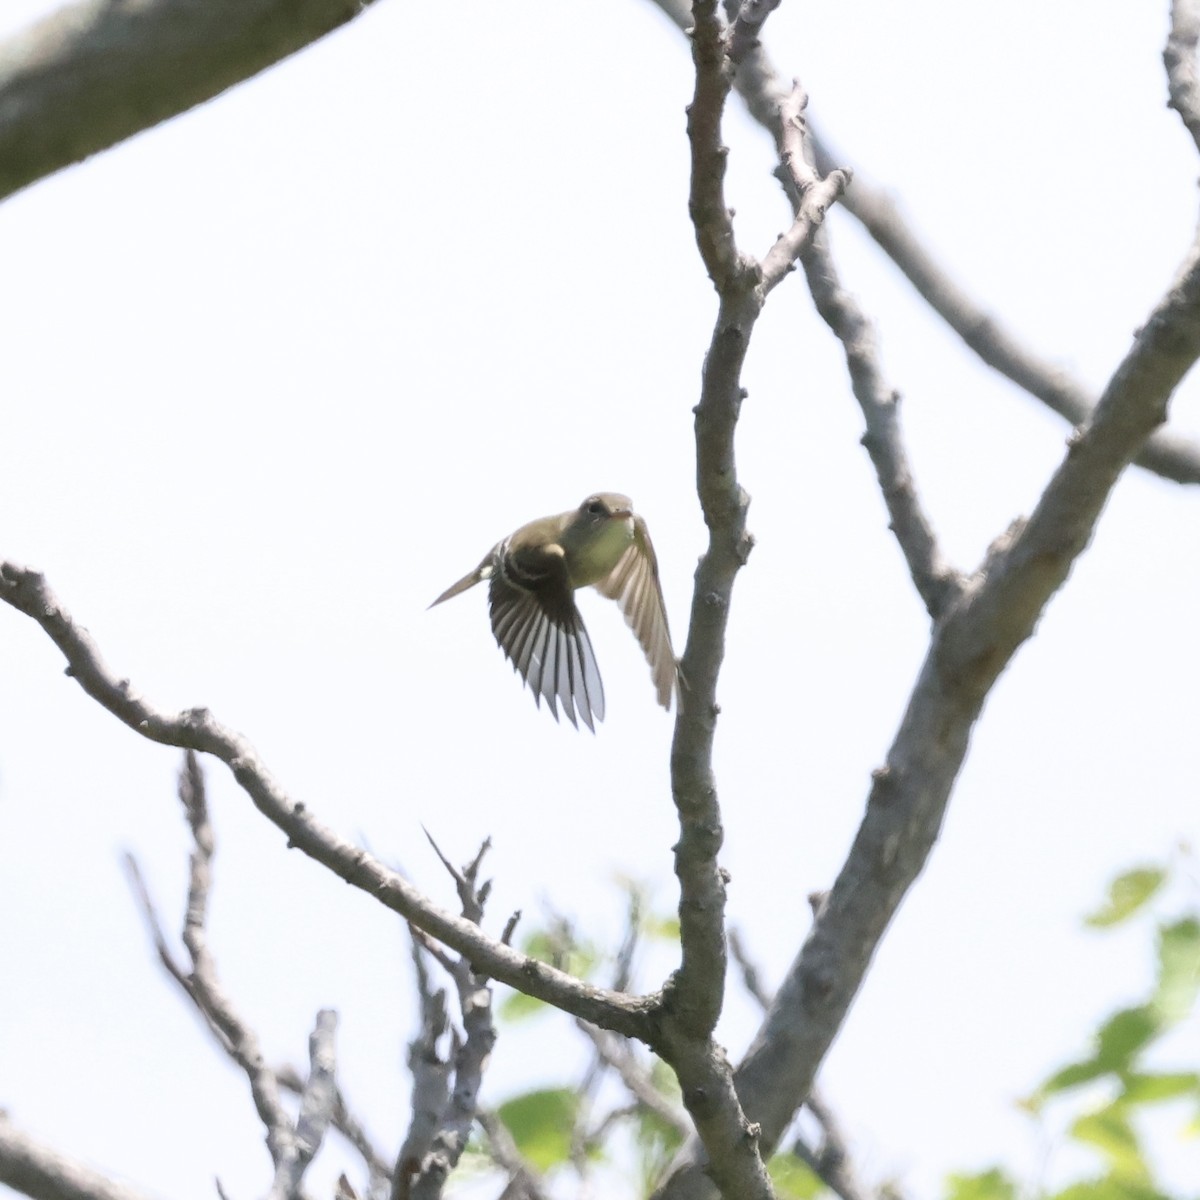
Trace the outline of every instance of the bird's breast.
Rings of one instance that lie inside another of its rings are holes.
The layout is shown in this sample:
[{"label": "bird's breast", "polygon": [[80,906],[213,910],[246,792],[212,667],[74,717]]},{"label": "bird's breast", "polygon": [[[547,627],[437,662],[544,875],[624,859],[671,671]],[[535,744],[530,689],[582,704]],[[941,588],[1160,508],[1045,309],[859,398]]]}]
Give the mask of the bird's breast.
[{"label": "bird's breast", "polygon": [[591,585],[607,576],[620,560],[633,541],[634,535],[632,518],[607,520],[593,535],[566,556],[572,587],[577,588]]}]

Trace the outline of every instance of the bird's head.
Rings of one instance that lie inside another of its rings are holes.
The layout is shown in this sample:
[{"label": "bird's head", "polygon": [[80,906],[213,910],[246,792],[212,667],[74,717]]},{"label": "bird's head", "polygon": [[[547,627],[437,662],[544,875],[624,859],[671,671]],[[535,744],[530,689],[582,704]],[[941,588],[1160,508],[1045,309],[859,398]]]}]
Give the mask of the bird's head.
[{"label": "bird's head", "polygon": [[616,493],[596,493],[583,500],[559,539],[566,553],[574,587],[584,586],[608,574],[631,543],[634,535],[633,507],[629,497]]}]

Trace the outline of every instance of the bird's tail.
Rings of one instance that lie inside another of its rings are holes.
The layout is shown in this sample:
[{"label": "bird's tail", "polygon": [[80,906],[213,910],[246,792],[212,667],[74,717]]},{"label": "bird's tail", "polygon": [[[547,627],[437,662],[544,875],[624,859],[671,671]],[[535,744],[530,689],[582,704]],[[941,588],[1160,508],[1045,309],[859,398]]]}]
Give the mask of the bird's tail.
[{"label": "bird's tail", "polygon": [[430,604],[429,609],[450,599],[467,590],[485,578],[490,572],[487,568],[489,564],[487,561],[449,587]]}]

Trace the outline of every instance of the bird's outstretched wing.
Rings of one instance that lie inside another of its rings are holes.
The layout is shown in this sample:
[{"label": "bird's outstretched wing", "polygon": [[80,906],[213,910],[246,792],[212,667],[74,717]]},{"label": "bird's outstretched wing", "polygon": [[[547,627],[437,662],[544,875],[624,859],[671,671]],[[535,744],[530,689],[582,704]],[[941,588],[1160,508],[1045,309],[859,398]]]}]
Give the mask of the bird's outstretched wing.
[{"label": "bird's outstretched wing", "polygon": [[645,522],[639,517],[634,517],[634,540],[609,574],[594,585],[602,594],[618,602],[627,622],[636,636],[650,665],[659,704],[669,711],[673,694],[677,694],[678,668],[671,642],[655,554]]},{"label": "bird's outstretched wing", "polygon": [[561,549],[555,545],[535,553],[499,554],[489,587],[489,602],[492,630],[500,647],[532,691],[539,706],[544,697],[557,721],[556,698],[571,723],[577,727],[576,713],[593,733],[595,720],[603,720],[605,707],[602,683],[590,640],[573,598]]}]

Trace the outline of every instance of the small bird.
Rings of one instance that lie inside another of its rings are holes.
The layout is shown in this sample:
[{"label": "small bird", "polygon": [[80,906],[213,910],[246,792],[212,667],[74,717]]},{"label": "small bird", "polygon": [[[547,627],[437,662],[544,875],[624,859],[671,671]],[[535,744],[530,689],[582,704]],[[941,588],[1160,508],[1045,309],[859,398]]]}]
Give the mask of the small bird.
[{"label": "small bird", "polygon": [[499,645],[534,694],[537,705],[544,697],[557,721],[556,699],[577,729],[576,712],[591,731],[605,713],[603,688],[591,643],[572,592],[589,585],[617,602],[649,661],[659,703],[668,710],[678,685],[678,669],[671,643],[654,550],[644,520],[633,512],[630,498],[616,493],[597,493],[584,500],[575,510],[529,522],[495,545],[474,570],[446,590],[431,604],[431,608],[463,592],[485,579],[489,580],[489,605],[492,630]]}]

